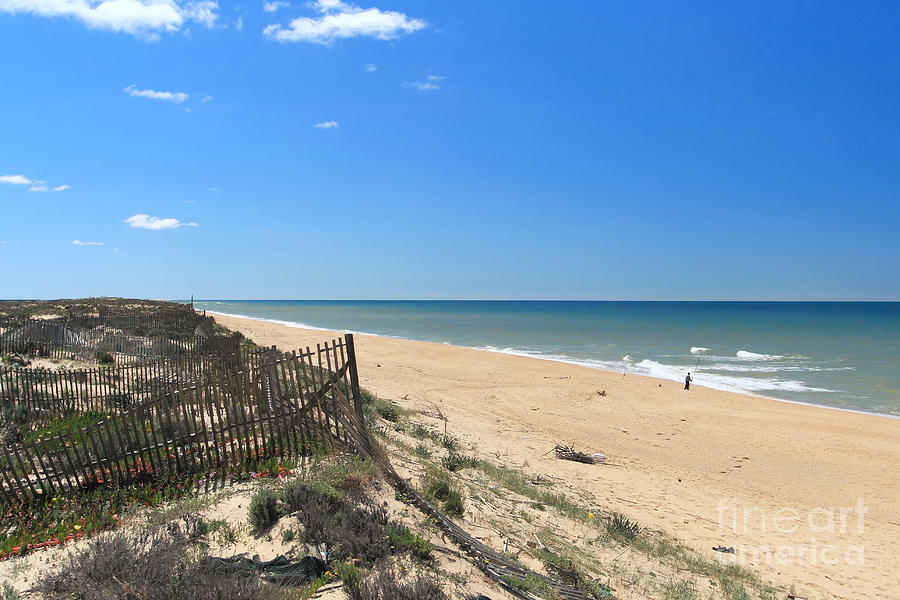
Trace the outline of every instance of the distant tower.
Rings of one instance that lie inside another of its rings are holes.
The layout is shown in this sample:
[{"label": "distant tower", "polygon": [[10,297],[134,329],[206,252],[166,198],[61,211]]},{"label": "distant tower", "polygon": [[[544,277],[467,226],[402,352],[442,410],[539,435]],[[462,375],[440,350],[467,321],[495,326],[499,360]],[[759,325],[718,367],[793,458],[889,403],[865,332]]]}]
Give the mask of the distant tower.
[{"label": "distant tower", "polygon": [[191,310],[194,310],[194,297],[192,293],[191,298]]}]

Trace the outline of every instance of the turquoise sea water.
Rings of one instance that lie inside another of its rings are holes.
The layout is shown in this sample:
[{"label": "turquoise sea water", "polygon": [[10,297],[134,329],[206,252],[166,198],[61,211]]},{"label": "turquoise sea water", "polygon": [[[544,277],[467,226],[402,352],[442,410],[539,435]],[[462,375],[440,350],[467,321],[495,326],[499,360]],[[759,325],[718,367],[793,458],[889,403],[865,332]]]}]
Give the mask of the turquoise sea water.
[{"label": "turquoise sea water", "polygon": [[697,385],[782,399],[900,416],[900,303],[646,302],[448,301],[196,301],[196,308],[302,326],[367,333],[548,358],[622,372],[644,374],[679,382],[691,370]]}]

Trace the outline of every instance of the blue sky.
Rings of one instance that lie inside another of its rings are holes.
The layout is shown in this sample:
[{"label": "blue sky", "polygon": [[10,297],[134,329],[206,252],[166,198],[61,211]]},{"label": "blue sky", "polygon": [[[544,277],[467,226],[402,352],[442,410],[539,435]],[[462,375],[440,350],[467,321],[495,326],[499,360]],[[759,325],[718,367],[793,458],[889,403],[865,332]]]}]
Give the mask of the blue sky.
[{"label": "blue sky", "polygon": [[0,298],[102,295],[217,298],[786,299],[900,299],[900,3],[407,2],[391,0],[233,3],[171,0],[0,0]]}]

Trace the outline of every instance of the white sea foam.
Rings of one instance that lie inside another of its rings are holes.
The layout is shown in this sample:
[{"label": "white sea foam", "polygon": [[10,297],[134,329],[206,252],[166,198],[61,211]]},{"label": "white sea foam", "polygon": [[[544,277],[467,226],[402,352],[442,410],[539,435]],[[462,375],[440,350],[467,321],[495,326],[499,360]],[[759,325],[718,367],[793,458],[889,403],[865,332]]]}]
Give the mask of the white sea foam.
[{"label": "white sea foam", "polygon": [[691,347],[690,352],[694,354],[705,352],[710,350],[710,348],[702,347]]},{"label": "white sea foam", "polygon": [[856,368],[851,366],[841,367],[821,367],[812,365],[779,363],[773,364],[752,364],[732,362],[715,362],[710,364],[701,363],[700,369],[706,371],[719,371],[753,373],[803,372],[825,372],[848,371],[856,370]]},{"label": "white sea foam", "polygon": [[736,352],[736,357],[743,359],[754,360],[768,360],[779,359],[783,357],[779,355],[772,355],[752,352],[744,350],[740,350]]},{"label": "white sea foam", "polygon": [[[807,386],[803,382],[794,380],[786,380],[770,377],[762,378],[735,376],[696,371],[691,374],[695,384],[719,390],[746,393],[755,393],[762,394],[775,391],[788,392],[813,392],[832,393],[838,390]],[[635,365],[635,373],[644,374],[654,377],[676,381],[682,381],[686,373],[691,371],[690,367],[667,365],[649,359],[645,359]]]}]

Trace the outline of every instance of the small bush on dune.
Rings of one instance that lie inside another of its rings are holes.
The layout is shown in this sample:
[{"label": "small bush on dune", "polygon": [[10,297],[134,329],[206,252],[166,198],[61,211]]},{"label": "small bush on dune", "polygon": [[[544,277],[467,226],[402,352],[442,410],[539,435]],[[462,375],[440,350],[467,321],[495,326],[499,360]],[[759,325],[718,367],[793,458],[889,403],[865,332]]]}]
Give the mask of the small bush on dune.
[{"label": "small bush on dune", "polygon": [[353,587],[347,587],[347,593],[350,600],[447,600],[447,596],[439,585],[431,576],[419,575],[408,581],[400,581],[394,572],[387,567],[382,567],[375,570],[366,578]]},{"label": "small bush on dune", "polygon": [[305,542],[314,546],[326,556],[330,557],[332,549],[336,542],[333,530],[335,529],[337,516],[343,504],[341,500],[330,493],[308,486],[304,486],[301,481],[287,487],[285,495],[287,503],[291,510],[295,511],[303,529],[303,538]]},{"label": "small bush on dune", "polygon": [[339,561],[332,566],[334,571],[343,583],[346,589],[354,589],[358,587],[361,580],[361,575],[359,569],[350,563]]},{"label": "small bush on dune", "polygon": [[275,491],[271,489],[263,489],[256,493],[252,499],[249,506],[249,520],[252,527],[257,531],[263,531],[269,528],[277,522],[281,515],[281,511],[279,505],[279,494]]},{"label": "small bush on dune", "polygon": [[424,483],[425,485],[424,493],[427,498],[433,498],[443,502],[444,511],[455,516],[462,516],[464,513],[464,505],[461,492],[458,483],[452,480],[448,473],[434,469],[430,469],[426,474]]},{"label": "small bush on dune", "polygon": [[328,504],[330,510],[337,511],[342,501],[340,493],[332,486],[324,481],[319,480],[307,481],[299,480],[287,483],[284,487],[284,500],[290,512],[303,511],[312,501],[324,502]]},{"label": "small bush on dune", "polygon": [[91,541],[83,551],[69,556],[68,560],[56,571],[43,576],[32,590],[42,597],[51,600],[75,598],[82,600],[132,600],[136,598],[152,598],[162,600],[179,600],[187,598],[202,600],[229,598],[237,600],[254,600],[262,598],[264,589],[258,580],[225,572],[207,562],[193,560],[188,551],[190,541],[184,536],[169,536],[159,531],[143,531],[133,534],[117,533],[103,535]]},{"label": "small bush on dune", "polygon": [[326,466],[320,471],[318,478],[338,490],[348,493],[360,492],[362,488],[376,477],[379,471],[375,463],[370,460],[355,458]]},{"label": "small bush on dune", "polygon": [[407,548],[392,548],[386,533],[390,521],[385,507],[374,507],[352,506],[347,505],[341,513],[338,527],[332,532],[334,536],[334,544],[337,548],[336,557],[344,559],[357,558],[365,564],[373,564],[393,553],[400,553]]},{"label": "small bush on dune", "polygon": [[603,520],[608,533],[613,537],[625,541],[630,541],[635,539],[640,534],[641,529],[638,523],[621,513],[613,512]]},{"label": "small bush on dune", "polygon": [[392,554],[408,553],[420,559],[430,558],[431,544],[417,535],[413,534],[404,526],[390,520],[386,505],[372,505],[372,500],[361,495],[356,502],[343,498],[327,483],[320,481],[294,481],[285,486],[285,502],[300,522],[304,541],[332,560],[357,560],[366,565],[373,565]]},{"label": "small bush on dune", "polygon": [[441,459],[441,463],[449,472],[455,472],[463,469],[464,468],[477,466],[478,462],[478,459],[474,457],[470,457],[458,454],[452,451],[447,456]]},{"label": "small bush on dune", "polygon": [[382,401],[375,405],[376,411],[381,418],[390,422],[397,422],[399,419],[399,414],[396,408],[391,404]]},{"label": "small bush on dune", "polygon": [[430,560],[432,557],[431,553],[433,549],[432,544],[418,535],[413,533],[405,525],[387,525],[386,529],[388,542],[396,551],[407,551],[416,558],[423,560]]}]

